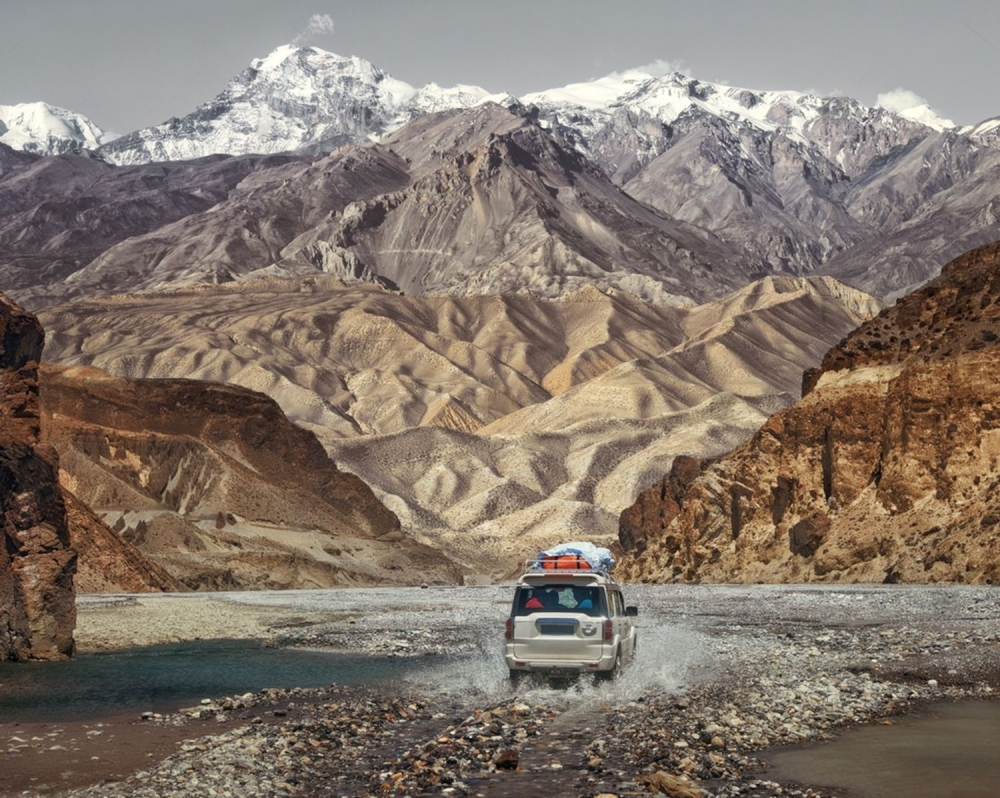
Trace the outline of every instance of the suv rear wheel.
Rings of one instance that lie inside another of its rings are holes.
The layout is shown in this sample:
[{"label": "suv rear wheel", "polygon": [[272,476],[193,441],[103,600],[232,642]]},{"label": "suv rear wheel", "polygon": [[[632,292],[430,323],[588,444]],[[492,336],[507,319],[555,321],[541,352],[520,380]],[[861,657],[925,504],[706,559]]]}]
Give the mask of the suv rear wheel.
[{"label": "suv rear wheel", "polygon": [[620,649],[616,649],[615,657],[611,669],[604,671],[599,671],[595,674],[599,680],[606,681],[610,681],[618,678],[620,661]]}]

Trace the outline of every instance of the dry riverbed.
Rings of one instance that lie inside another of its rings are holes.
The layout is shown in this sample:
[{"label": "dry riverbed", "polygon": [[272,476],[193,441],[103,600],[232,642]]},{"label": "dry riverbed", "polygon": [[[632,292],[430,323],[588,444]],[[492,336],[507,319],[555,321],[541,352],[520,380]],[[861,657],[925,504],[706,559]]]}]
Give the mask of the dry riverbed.
[{"label": "dry riverbed", "polygon": [[[502,588],[389,589],[80,599],[80,648],[93,649],[222,636],[266,639],[268,644],[422,658],[435,665],[420,679],[363,688],[279,689],[212,699],[171,715],[123,718],[99,727],[64,724],[59,729],[81,743],[48,751],[61,740],[0,724],[0,788],[6,795],[62,791],[75,796],[471,795],[476,796],[582,796],[647,794],[725,796],[828,796],[824,789],[767,781],[762,760],[773,747],[814,742],[853,725],[884,722],[928,702],[993,697],[1000,688],[1000,589],[985,587],[893,587],[632,587],[626,594],[640,606],[640,653],[613,685],[508,686],[499,648],[510,590]],[[142,767],[127,776],[115,762],[116,738],[139,739],[141,731],[150,741],[128,761]],[[50,767],[49,778],[17,779],[41,751]],[[59,761],[72,755],[77,763],[73,778],[59,782]]]}]

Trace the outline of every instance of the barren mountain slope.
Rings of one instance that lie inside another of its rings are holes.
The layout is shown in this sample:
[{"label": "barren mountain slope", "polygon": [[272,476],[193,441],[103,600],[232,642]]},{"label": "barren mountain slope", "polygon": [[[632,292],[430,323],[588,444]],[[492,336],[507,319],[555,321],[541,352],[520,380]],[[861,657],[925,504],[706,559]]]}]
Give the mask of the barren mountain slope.
[{"label": "barren mountain slope", "polygon": [[91,365],[127,377],[186,377],[240,385],[272,395],[293,420],[316,432],[324,442],[362,432],[388,433],[427,423],[472,430],[525,406],[545,400],[624,361],[657,355],[684,340],[679,309],[650,305],[623,294],[605,295],[592,288],[552,301],[520,296],[450,297],[407,297],[364,285],[346,287],[335,278],[322,276],[291,280],[271,279],[158,294],[81,301],[49,309],[40,315],[51,330],[48,358],[66,365]]},{"label": "barren mountain slope", "polygon": [[[338,254],[345,251],[408,293],[446,292],[459,295],[527,291],[553,298],[586,285],[618,288],[653,301],[676,304],[718,295],[748,282],[740,253],[699,228],[659,214],[626,195],[578,153],[560,148],[545,131],[524,118],[512,125],[512,112],[493,103],[469,110],[437,116],[432,120],[450,131],[419,120],[384,143],[416,159],[417,180],[405,190],[375,199],[305,234],[287,248],[283,264],[298,262],[293,250],[325,244]],[[430,134],[439,142],[440,167],[425,151]]]},{"label": "barren mountain slope", "polygon": [[[121,169],[83,155],[69,154],[48,158],[20,155],[7,158],[0,144],[0,275],[6,290],[36,307],[67,291],[62,281],[113,245],[132,236],[140,236],[189,215],[201,213],[227,197],[233,189],[254,172],[302,160],[289,156],[214,157],[192,162],[156,164]],[[127,274],[118,274],[105,290],[129,289]]]},{"label": "barren mountain slope", "polygon": [[0,176],[1,176],[16,168],[29,164],[37,160],[40,156],[33,155],[16,150],[5,144],[0,141]]},{"label": "barren mountain slope", "polygon": [[404,127],[381,145],[364,149],[348,147],[312,164],[273,170],[244,185],[225,203],[111,248],[63,285],[51,288],[51,296],[133,291],[217,282],[265,273],[281,275],[329,272],[345,277],[384,281],[410,294],[449,293],[457,295],[525,291],[552,298],[589,284],[620,288],[663,303],[682,304],[738,287],[747,281],[738,252],[692,225],[670,219],[631,199],[577,153],[561,149],[536,125],[490,102],[466,111],[432,114]]},{"label": "barren mountain slope", "polygon": [[893,299],[908,293],[939,273],[933,264],[944,264],[973,248],[995,240],[1000,236],[1000,147],[996,141],[986,142],[946,134],[930,137],[854,186],[847,198],[849,211],[857,218],[877,216],[883,219],[879,235],[837,255],[821,267],[821,271],[877,295]]},{"label": "barren mountain slope", "polygon": [[341,473],[327,457],[315,437],[289,423],[272,400],[244,389],[183,380],[136,381],[116,378],[94,369],[45,369],[42,390],[46,439],[60,452],[60,481],[122,536],[190,588],[301,587],[412,581],[411,563],[427,574],[454,576],[444,559],[400,534],[398,520],[379,503],[364,484],[353,475]]},{"label": "barren mountain slope", "polygon": [[[709,83],[678,73],[659,75],[642,68],[524,97],[533,115],[545,120],[558,140],[585,153],[631,195],[677,218],[697,224],[740,248],[753,276],[778,273],[806,274],[862,243],[892,234],[896,226],[920,214],[950,182],[961,182],[968,172],[939,170],[934,163],[961,160],[962,153],[990,147],[988,136],[957,128],[929,111],[895,113],[844,97],[826,98],[790,91],[764,91]],[[921,258],[914,250],[914,267],[920,278],[883,268],[874,271],[887,293],[896,294],[933,276],[943,262],[935,250]],[[977,221],[965,226],[996,233],[998,225]],[[874,281],[858,285],[870,291]]]},{"label": "barren mountain slope", "polygon": [[616,533],[618,513],[647,485],[660,478],[678,454],[721,453],[741,441],[799,393],[804,367],[817,362],[830,344],[879,311],[879,301],[832,281],[802,281],[785,278],[756,284],[725,300],[687,312],[682,324],[691,338],[654,359],[638,359],[613,367],[544,402],[531,405],[481,428],[476,436],[421,428],[358,442],[347,440],[335,444],[336,460],[371,484],[408,526],[421,531],[423,538],[466,562],[500,575],[530,551],[574,535],[611,542]]},{"label": "barren mountain slope", "polygon": [[742,440],[800,390],[802,369],[816,363],[824,350],[879,309],[876,300],[829,280],[774,279],[755,284],[721,301],[689,310],[652,305],[625,294],[588,288],[556,301],[514,296],[408,298],[368,286],[346,287],[331,277],[260,281],[156,295],[76,302],[49,310],[42,317],[53,327],[49,355],[61,363],[93,365],[127,376],[187,376],[241,384],[269,392],[296,422],[317,432],[340,465],[362,477],[403,521],[404,528],[458,558],[471,569],[501,573],[517,558],[503,559],[515,537],[524,548],[565,536],[570,528],[609,539],[615,534],[617,514],[639,490],[665,472],[676,453],[721,453]]},{"label": "barren mountain slope", "polygon": [[621,418],[584,423],[553,433],[479,435],[431,427],[411,429],[395,434],[343,440],[333,444],[334,457],[343,467],[363,477],[418,539],[441,549],[468,569],[495,579],[502,578],[532,553],[568,539],[582,538],[610,545],[616,537],[618,513],[642,488],[661,476],[679,452],[721,453],[741,441],[786,402],[780,397],[743,398],[723,393],[692,408],[645,418],[631,418],[626,411]]},{"label": "barren mountain slope", "polygon": [[681,324],[685,339],[653,358],[641,357],[611,368],[541,405],[535,405],[509,415],[480,430],[482,434],[562,431],[579,424],[626,418],[645,419],[694,407],[721,394],[734,394],[748,401],[771,396],[790,403],[799,390],[804,364],[818,362],[831,344],[879,311],[882,305],[874,298],[829,279],[766,278],[724,299],[686,311]]},{"label": "barren mountain slope", "polygon": [[632,196],[673,217],[707,228],[724,240],[744,249],[756,277],[769,273],[808,274],[835,253],[870,237],[873,226],[863,218],[853,218],[844,206],[844,197],[850,187],[850,180],[843,170],[811,149],[780,134],[749,128],[734,128],[714,118],[696,118],[676,127],[668,148],[623,187]]},{"label": "barren mountain slope", "polygon": [[[409,294],[530,292],[552,298],[587,285],[619,288],[660,303],[684,305],[746,284],[748,267],[738,251],[698,227],[668,217],[630,198],[576,151],[562,149],[539,126],[498,105],[491,103],[464,111],[433,113],[399,130],[381,146],[345,147],[311,163],[304,157],[217,187],[211,180],[216,173],[249,168],[247,157],[206,165],[201,162],[120,168],[81,159],[48,159],[0,180],[0,205],[13,211],[6,230],[10,253],[0,255],[22,298],[37,307],[63,299],[105,293],[126,293],[223,282],[251,276],[332,273],[347,279],[384,282]],[[133,193],[141,200],[154,170],[165,170],[179,189],[169,209],[159,199],[132,221],[112,212],[132,177]],[[50,175],[68,173],[68,184],[47,186],[51,204],[41,210],[37,195]],[[205,190],[191,194],[200,168],[207,169]],[[85,189],[74,188],[78,173],[93,172]],[[48,220],[43,231],[36,217]]]},{"label": "barren mountain slope", "polygon": [[[127,293],[234,280],[280,261],[283,248],[304,230],[341,213],[353,202],[363,202],[378,194],[404,187],[410,181],[403,161],[382,149],[347,146],[314,161],[297,161],[249,175],[219,203],[161,225],[142,235],[134,235],[112,246],[67,279],[33,295],[36,302],[102,293]],[[329,271],[346,278],[377,279],[348,257],[336,259],[311,250],[303,255],[302,272]]]},{"label": "barren mountain slope", "polygon": [[663,483],[647,491],[621,515],[620,539],[632,555],[625,571],[631,577],[651,580],[754,581],[984,581],[1000,579],[1000,504],[997,489],[1000,484],[1000,394],[997,383],[1000,300],[1000,244],[991,244],[949,263],[941,276],[858,329],[825,356],[822,367],[807,376],[803,400],[771,418],[752,440],[717,461],[678,461]]}]

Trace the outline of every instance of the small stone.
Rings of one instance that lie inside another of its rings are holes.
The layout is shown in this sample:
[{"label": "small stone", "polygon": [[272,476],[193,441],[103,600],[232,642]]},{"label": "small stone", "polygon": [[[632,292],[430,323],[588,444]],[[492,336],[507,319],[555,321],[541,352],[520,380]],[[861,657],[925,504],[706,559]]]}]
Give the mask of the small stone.
[{"label": "small stone", "polygon": [[493,756],[492,760],[497,769],[501,769],[516,770],[519,764],[519,751],[515,748],[506,748],[500,750]]},{"label": "small stone", "polygon": [[672,775],[663,771],[659,771],[651,775],[643,777],[642,781],[646,784],[650,791],[657,792],[675,798],[701,798],[703,792],[690,780]]}]

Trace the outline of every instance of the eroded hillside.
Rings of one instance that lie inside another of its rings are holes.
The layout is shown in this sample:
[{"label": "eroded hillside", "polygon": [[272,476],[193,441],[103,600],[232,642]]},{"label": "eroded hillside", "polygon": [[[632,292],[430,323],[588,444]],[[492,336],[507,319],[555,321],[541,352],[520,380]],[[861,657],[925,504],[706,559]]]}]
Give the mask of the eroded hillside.
[{"label": "eroded hillside", "polygon": [[61,364],[92,366],[126,377],[190,377],[245,386],[270,394],[294,422],[316,433],[339,466],[360,476],[419,539],[446,552],[472,572],[503,574],[525,551],[574,535],[610,541],[617,533],[617,514],[647,485],[661,477],[677,454],[713,455],[734,447],[799,393],[802,369],[818,363],[826,349],[880,309],[878,301],[831,280],[768,279],[719,301],[688,310],[651,304],[624,293],[587,288],[555,301],[515,295],[406,297],[371,286],[346,286],[330,276],[292,280],[273,279],[160,294],[80,301],[44,312],[43,319],[52,329],[49,356]]}]

